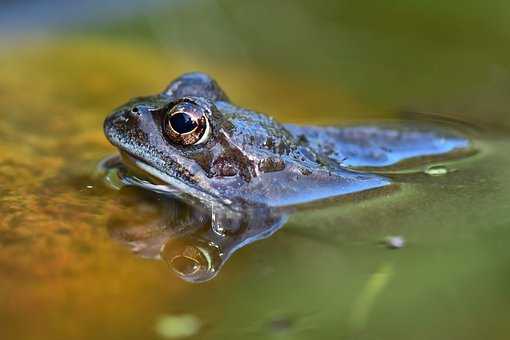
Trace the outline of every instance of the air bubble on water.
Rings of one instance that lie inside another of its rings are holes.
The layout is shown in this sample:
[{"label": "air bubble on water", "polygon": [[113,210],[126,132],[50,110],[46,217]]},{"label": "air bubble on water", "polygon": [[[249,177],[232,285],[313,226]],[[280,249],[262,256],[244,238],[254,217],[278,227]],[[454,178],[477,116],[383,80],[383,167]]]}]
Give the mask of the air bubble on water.
[{"label": "air bubble on water", "polygon": [[451,171],[445,166],[441,165],[435,165],[437,166],[432,166],[428,167],[425,171],[425,173],[431,176],[440,176],[445,175]]}]

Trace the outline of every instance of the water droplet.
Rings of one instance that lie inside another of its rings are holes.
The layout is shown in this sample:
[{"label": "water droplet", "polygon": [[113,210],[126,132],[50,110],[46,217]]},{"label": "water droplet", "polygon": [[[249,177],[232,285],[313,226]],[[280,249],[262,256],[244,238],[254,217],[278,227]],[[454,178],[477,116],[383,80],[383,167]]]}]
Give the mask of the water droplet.
[{"label": "water droplet", "polygon": [[161,336],[165,338],[180,338],[189,337],[197,334],[201,327],[201,323],[199,319],[195,316],[190,314],[184,314],[182,315],[163,315],[157,320],[156,325],[156,332]]},{"label": "water droplet", "polygon": [[385,239],[385,243],[388,248],[393,249],[399,249],[404,247],[405,243],[405,239],[401,236],[389,236]]},{"label": "water droplet", "polygon": [[425,173],[431,176],[439,176],[447,174],[449,171],[450,170],[446,167],[441,165],[436,165],[438,166],[432,166],[428,167],[425,171]]}]

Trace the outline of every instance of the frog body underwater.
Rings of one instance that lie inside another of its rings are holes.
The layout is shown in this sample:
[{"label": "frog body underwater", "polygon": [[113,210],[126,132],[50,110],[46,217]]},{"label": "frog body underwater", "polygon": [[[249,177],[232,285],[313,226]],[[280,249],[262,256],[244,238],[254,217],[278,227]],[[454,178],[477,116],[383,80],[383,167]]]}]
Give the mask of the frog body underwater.
[{"label": "frog body underwater", "polygon": [[169,192],[179,192],[190,198],[211,206],[218,204],[231,207],[264,206],[272,208],[287,207],[324,199],[392,186],[392,181],[380,174],[402,164],[411,164],[415,166],[435,158],[458,156],[473,153],[472,141],[456,130],[427,124],[391,123],[337,127],[302,126],[280,123],[265,115],[234,105],[215,81],[204,73],[188,73],[175,80],[161,93],[154,96],[136,98],[116,110],[106,118],[104,125],[105,134],[111,143],[119,149],[125,164],[159,188],[168,188]]}]

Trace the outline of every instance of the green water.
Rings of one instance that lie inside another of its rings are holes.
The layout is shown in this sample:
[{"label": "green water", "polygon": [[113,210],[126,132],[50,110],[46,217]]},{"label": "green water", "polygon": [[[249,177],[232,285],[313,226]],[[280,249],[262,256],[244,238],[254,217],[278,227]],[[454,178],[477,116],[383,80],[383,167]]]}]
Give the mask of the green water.
[{"label": "green water", "polygon": [[[509,304],[510,176],[509,98],[504,94],[510,81],[506,42],[510,29],[503,1],[488,8],[480,2],[460,7],[461,3],[430,4],[426,1],[376,8],[367,4],[337,6],[327,1],[322,9],[305,1],[275,5],[270,13],[261,5],[238,5],[224,0],[218,8],[198,0],[194,5],[90,27],[42,39],[21,40],[0,51],[0,332],[1,339],[160,339],[180,337],[198,339],[507,339],[510,332],[507,310]],[[367,199],[362,197],[294,214],[284,228],[271,237],[242,249],[232,257],[215,280],[195,286],[178,279],[163,262],[141,259],[110,237],[109,227],[118,220],[141,225],[151,214],[136,196],[110,190],[92,176],[99,160],[115,152],[102,135],[102,121],[107,112],[130,97],[158,92],[175,76],[196,69],[213,74],[235,103],[269,113],[284,122],[333,123],[392,115],[400,109],[441,112],[464,120],[480,128],[476,141],[480,151],[475,157],[443,164],[449,171],[395,175],[399,190]],[[398,234],[406,240],[404,248],[390,251],[380,240]],[[201,21],[197,14],[210,13]]]}]

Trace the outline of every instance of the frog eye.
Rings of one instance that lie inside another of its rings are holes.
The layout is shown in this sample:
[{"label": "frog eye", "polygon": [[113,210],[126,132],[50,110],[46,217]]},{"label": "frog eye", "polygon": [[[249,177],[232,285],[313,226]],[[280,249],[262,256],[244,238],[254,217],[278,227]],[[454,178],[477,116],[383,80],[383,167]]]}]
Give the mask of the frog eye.
[{"label": "frog eye", "polygon": [[206,142],[210,134],[210,125],[207,117],[203,109],[199,106],[190,102],[183,102],[174,106],[167,112],[165,116],[163,129],[165,134],[172,142],[183,145],[197,145]]}]

